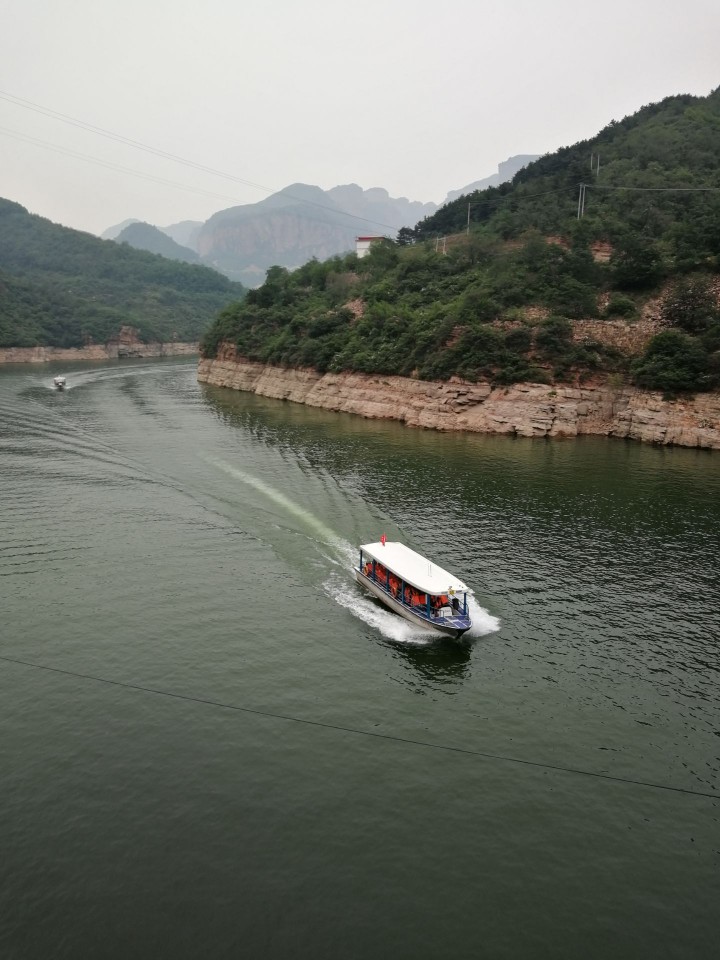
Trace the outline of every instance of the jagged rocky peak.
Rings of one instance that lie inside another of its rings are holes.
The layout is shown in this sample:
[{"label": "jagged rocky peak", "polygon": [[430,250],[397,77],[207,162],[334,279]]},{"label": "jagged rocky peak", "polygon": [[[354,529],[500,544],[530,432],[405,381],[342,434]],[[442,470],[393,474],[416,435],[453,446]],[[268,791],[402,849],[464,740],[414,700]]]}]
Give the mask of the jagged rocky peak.
[{"label": "jagged rocky peak", "polygon": [[541,155],[529,154],[514,155],[498,164],[498,172],[453,191],[448,192],[445,203],[449,203],[461,196],[467,195],[476,191],[499,185],[512,179],[519,170],[538,159]]},{"label": "jagged rocky peak", "polygon": [[197,241],[200,230],[202,228],[204,221],[185,220],[160,228],[163,232],[178,244],[197,252]]},{"label": "jagged rocky peak", "polygon": [[204,262],[249,286],[257,286],[264,278],[265,271],[273,264],[294,268],[315,257],[320,260],[353,250],[357,235],[369,231],[394,236],[400,228],[436,211],[438,205],[413,203],[405,198],[393,199],[385,188],[375,187],[366,190],[354,183],[340,185],[325,191],[315,185],[294,183],[257,203],[230,208],[214,214],[205,224],[198,235],[197,248]]}]

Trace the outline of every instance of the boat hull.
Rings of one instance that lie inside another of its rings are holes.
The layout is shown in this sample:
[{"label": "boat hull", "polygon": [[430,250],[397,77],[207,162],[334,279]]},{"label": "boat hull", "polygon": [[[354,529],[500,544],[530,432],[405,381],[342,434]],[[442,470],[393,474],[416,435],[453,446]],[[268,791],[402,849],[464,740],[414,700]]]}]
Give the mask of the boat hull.
[{"label": "boat hull", "polygon": [[430,619],[417,613],[411,608],[395,598],[378,584],[363,574],[359,569],[355,571],[356,580],[389,609],[410,622],[440,635],[458,638],[470,629],[471,623],[468,617],[455,616],[441,617]]}]

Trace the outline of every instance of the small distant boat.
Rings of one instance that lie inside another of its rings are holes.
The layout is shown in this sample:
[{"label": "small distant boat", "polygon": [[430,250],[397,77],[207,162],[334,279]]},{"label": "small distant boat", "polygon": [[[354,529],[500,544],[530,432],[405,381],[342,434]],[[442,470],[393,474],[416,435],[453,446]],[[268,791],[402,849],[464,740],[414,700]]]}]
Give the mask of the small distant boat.
[{"label": "small distant boat", "polygon": [[472,627],[467,599],[473,592],[459,579],[401,543],[386,541],[384,535],[379,542],[362,545],[360,549],[359,564],[355,572],[357,581],[391,610],[411,622],[447,636],[458,638]]},{"label": "small distant boat", "polygon": [[56,376],[53,381],[54,385],[58,391],[62,391],[66,388],[66,377],[62,376]]}]

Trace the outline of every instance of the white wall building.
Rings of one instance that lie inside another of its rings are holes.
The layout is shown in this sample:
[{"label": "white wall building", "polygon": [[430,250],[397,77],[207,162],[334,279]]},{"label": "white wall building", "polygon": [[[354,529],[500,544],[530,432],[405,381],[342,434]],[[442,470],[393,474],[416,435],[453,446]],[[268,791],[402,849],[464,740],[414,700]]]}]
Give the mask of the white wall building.
[{"label": "white wall building", "polygon": [[362,258],[368,253],[373,242],[376,242],[389,239],[387,237],[381,236],[360,236],[356,238],[356,253],[358,258]]}]

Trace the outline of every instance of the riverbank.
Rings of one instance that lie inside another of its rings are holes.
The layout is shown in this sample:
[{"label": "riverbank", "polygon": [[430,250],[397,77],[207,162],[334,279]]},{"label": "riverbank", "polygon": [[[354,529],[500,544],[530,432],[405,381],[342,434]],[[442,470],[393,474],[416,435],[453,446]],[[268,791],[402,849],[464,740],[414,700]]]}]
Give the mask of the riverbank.
[{"label": "riverbank", "polygon": [[246,361],[226,345],[214,359],[200,359],[197,378],[200,382],[366,417],[398,420],[412,427],[555,438],[585,435],[604,435],[658,444],[720,449],[720,394],[716,392],[675,400],[664,400],[660,393],[642,391],[634,387],[601,382],[581,385],[522,383],[497,388],[488,383],[468,383],[454,378],[447,382],[430,382],[401,377],[350,373],[322,374],[310,369],[288,369]]},{"label": "riverbank", "polygon": [[32,347],[20,347],[0,348],[0,364],[15,363],[41,363],[54,361],[67,362],[86,360],[101,360],[124,358],[145,358],[196,355],[199,351],[199,343],[142,343],[138,341],[130,346],[115,342],[104,344],[95,344],[80,348]]}]

